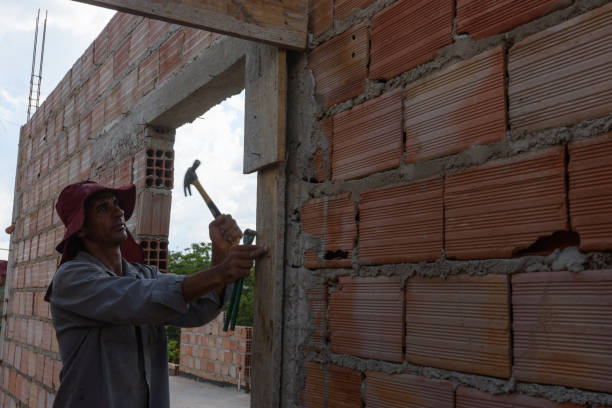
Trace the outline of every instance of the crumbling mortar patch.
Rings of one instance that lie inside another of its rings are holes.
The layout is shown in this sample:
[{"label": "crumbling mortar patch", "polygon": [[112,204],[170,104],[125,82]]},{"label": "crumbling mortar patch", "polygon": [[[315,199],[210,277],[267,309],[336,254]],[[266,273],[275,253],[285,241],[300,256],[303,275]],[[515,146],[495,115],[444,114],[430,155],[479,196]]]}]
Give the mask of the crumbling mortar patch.
[{"label": "crumbling mortar patch", "polygon": [[324,278],[328,284],[333,285],[337,284],[339,277],[347,276],[360,277],[396,276],[401,278],[403,283],[408,279],[415,276],[430,278],[437,277],[444,278],[455,275],[462,275],[481,276],[495,274],[510,275],[520,273],[529,273],[555,271],[567,271],[578,272],[590,270],[612,269],[612,252],[593,252],[585,254],[580,252],[577,247],[569,247],[562,250],[557,249],[547,256],[528,256],[517,258],[502,259],[458,260],[439,259],[433,262],[390,264],[371,266],[359,264],[357,268],[347,269],[322,268],[314,270],[303,270]]}]

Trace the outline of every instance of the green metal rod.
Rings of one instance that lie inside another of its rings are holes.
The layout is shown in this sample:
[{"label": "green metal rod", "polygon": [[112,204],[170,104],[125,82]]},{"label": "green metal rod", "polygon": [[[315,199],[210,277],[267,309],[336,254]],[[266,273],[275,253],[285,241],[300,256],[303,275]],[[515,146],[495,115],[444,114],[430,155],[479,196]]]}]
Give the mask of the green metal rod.
[{"label": "green metal rod", "polygon": [[230,329],[232,332],[235,328],[236,322],[238,314],[239,307],[241,295],[243,287],[243,278],[240,278],[237,282],[237,290],[234,308],[232,312],[232,315]]},{"label": "green metal rod", "polygon": [[[224,333],[228,331],[228,327],[232,332],[235,328],[239,307],[239,306],[243,285],[244,278],[239,278],[235,283],[232,293],[229,306],[228,311],[225,318],[223,329]],[[251,245],[254,240],[256,236],[256,232],[250,229],[245,229],[243,237],[243,245]]]},{"label": "green metal rod", "polygon": [[230,324],[231,318],[233,311],[235,300],[236,294],[237,296],[238,286],[238,282],[236,282],[233,288],[228,310],[226,315],[225,318],[223,329],[224,332],[228,331],[228,328]]}]

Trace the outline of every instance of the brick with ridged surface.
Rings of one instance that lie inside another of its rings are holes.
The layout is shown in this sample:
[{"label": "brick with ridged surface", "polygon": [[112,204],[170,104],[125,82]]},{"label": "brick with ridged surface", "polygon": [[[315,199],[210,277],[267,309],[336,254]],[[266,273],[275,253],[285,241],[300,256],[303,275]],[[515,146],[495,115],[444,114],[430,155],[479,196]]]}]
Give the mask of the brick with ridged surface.
[{"label": "brick with ridged surface", "polygon": [[305,408],[325,408],[325,377],[326,377],[323,365],[313,362],[306,362],[305,368],[306,374],[304,387],[301,391],[301,401],[304,407]]},{"label": "brick with ridged surface", "polygon": [[402,97],[400,89],[380,96],[339,114],[333,118],[332,148],[332,180],[343,180],[361,177],[373,173],[398,167],[402,156],[402,141],[403,137],[402,124]]},{"label": "brick with ridged surface", "polygon": [[493,2],[486,0],[458,0],[457,5],[457,33],[468,33],[476,39],[480,39],[492,35],[500,33],[532,20],[566,5],[571,4],[570,0],[505,0]]},{"label": "brick with ridged surface", "polygon": [[115,52],[113,58],[113,78],[118,79],[126,68],[127,68],[130,62],[130,45],[131,41],[130,36],[124,40],[119,47]]},{"label": "brick with ridged surface", "polygon": [[509,80],[509,114],[512,131],[536,130],[573,124],[580,121],[608,115],[612,110],[612,52],[609,51],[612,46],[612,3],[528,37],[510,49],[508,62]]},{"label": "brick with ridged surface", "polygon": [[315,0],[311,2],[309,14],[309,28],[312,33],[316,37],[323,33],[332,27],[333,19],[333,0]]},{"label": "brick with ridged surface", "polygon": [[421,0],[417,2],[410,0],[402,0],[388,7],[376,15],[372,21],[370,68],[370,77],[375,79],[386,78],[391,78],[407,70],[434,58],[442,47],[453,42],[452,34],[453,24],[453,0]]},{"label": "brick with ridged surface", "polygon": [[347,267],[351,265],[352,259],[352,253],[357,236],[356,215],[356,204],[352,201],[350,193],[345,193],[340,195],[310,200],[302,206],[302,224],[304,232],[321,239],[321,248],[319,253],[307,252],[307,258],[306,267],[310,268],[325,267]]},{"label": "brick with ridged surface", "polygon": [[326,326],[327,318],[326,319],[327,312],[328,298],[327,294],[328,288],[326,284],[322,284],[309,289],[307,293],[309,306],[310,306],[311,320],[314,325],[314,330],[312,334],[312,340],[316,348],[320,349],[322,345],[326,342],[327,332]]},{"label": "brick with ridged surface", "polygon": [[565,148],[554,148],[547,151],[496,161],[461,172],[447,175],[445,182],[445,251],[448,258],[467,259],[509,257],[521,250],[530,247],[538,238],[551,235],[557,231],[564,231],[568,229],[565,175]]},{"label": "brick with ridged surface", "polygon": [[406,135],[406,161],[411,162],[429,159],[459,152],[477,144],[484,144],[504,139],[506,132],[506,96],[504,47],[500,46],[457,64],[444,71],[409,85],[406,91],[405,107],[404,111]]},{"label": "brick with ridged surface", "polygon": [[182,30],[177,32],[159,47],[159,81],[161,82],[170,76],[183,62],[183,53],[184,33]]},{"label": "brick with ridged surface", "polygon": [[106,57],[106,53],[108,52],[109,46],[108,28],[106,26],[94,41],[94,53],[93,60],[95,65],[102,63]]},{"label": "brick with ridged surface", "polygon": [[443,242],[443,187],[441,178],[436,178],[419,181],[415,183],[372,190],[361,193],[360,197],[359,254],[359,263],[378,264],[423,261],[431,261],[441,257]]},{"label": "brick with ridged surface", "polygon": [[376,0],[336,0],[334,4],[334,17],[337,19],[342,19],[348,16],[357,10],[362,9],[372,4]]},{"label": "brick with ridged surface", "polygon": [[526,395],[512,394],[507,394],[495,395],[487,393],[474,389],[462,386],[458,386],[456,393],[456,407],[459,408],[581,408],[581,406],[569,403],[558,403],[542,398],[534,397]]},{"label": "brick with ridged surface", "polygon": [[331,365],[329,372],[329,396],[327,408],[361,408],[361,372],[352,369]]},{"label": "brick with ridged surface", "polygon": [[213,40],[213,33],[208,31],[203,30],[189,27],[184,27],[184,38],[183,61],[187,62],[193,57],[198,54],[203,50],[210,46]]},{"label": "brick with ridged surface", "polygon": [[512,276],[512,293],[514,345],[514,376],[519,381],[561,385],[612,393],[612,294],[612,270],[600,270],[602,271],[525,273]]},{"label": "brick with ridged surface", "polygon": [[159,55],[158,51],[154,51],[141,62],[138,67],[138,85],[137,96],[140,97],[145,95],[149,92],[154,88],[156,79],[158,75],[159,67]]},{"label": "brick with ridged surface", "polygon": [[398,362],[403,360],[402,344],[403,340],[403,293],[400,279],[392,277],[360,278],[340,277],[339,282],[340,288],[331,294],[329,318],[331,346],[332,353],[354,355],[359,357]]},{"label": "brick with ridged surface", "polygon": [[454,391],[452,383],[445,381],[435,380],[408,374],[389,374],[371,371],[366,371],[366,380],[365,405],[369,408],[454,408]]},{"label": "brick with ridged surface", "polygon": [[507,275],[497,275],[477,276],[459,275],[446,278],[428,278],[414,277],[406,280],[406,360],[414,364],[503,378],[510,378],[512,363],[511,357],[509,279]]},{"label": "brick with ridged surface", "polygon": [[322,95],[326,98],[326,105],[329,106],[349,99],[358,95],[364,91],[367,74],[368,52],[368,27],[359,26],[353,28],[315,48],[309,55],[309,68],[313,70],[316,83],[316,93]]},{"label": "brick with ridged surface", "polygon": [[147,49],[148,35],[148,31],[149,25],[145,18],[143,19],[134,30],[130,36],[130,45],[129,58],[131,63],[135,63]]},{"label": "brick with ridged surface", "polygon": [[569,183],[570,215],[572,229],[580,234],[580,249],[584,251],[608,251],[612,249],[612,132],[592,139],[570,143],[569,148]]}]

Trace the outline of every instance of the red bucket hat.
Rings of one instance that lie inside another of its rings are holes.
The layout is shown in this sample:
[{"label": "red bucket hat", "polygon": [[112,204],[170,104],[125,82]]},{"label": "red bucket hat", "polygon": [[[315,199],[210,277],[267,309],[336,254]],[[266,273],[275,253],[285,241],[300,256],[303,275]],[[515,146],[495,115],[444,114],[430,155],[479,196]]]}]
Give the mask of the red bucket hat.
[{"label": "red bucket hat", "polygon": [[[136,198],[136,188],[134,184],[118,188],[112,188],[104,186],[92,181],[84,181],[67,186],[63,189],[58,198],[56,205],[56,210],[59,216],[66,228],[64,236],[61,242],[56,246],[56,250],[62,254],[61,264],[76,257],[75,249],[70,247],[71,239],[83,226],[85,221],[85,206],[87,199],[96,193],[103,191],[108,191],[114,194],[119,201],[119,205],[124,212],[124,216],[126,221],[130,218],[134,210]],[[131,262],[137,262],[142,263],[144,260],[142,250],[128,231],[128,237],[121,246],[123,258]]]},{"label": "red bucket hat", "polygon": [[[117,188],[112,188],[101,185],[93,181],[84,181],[67,186],[61,191],[56,204],[56,210],[66,229],[62,241],[56,246],[56,250],[62,254],[60,265],[73,259],[77,254],[81,247],[75,244],[74,235],[80,231],[85,221],[85,207],[87,199],[96,193],[103,191],[109,191],[117,197],[120,207],[124,212],[124,216],[126,221],[130,218],[135,208],[136,194],[136,188],[133,184]],[[129,262],[144,263],[144,257],[142,249],[136,242],[128,229],[126,239],[121,245],[122,256]],[[51,293],[52,285],[49,285],[45,298],[47,302]]]}]

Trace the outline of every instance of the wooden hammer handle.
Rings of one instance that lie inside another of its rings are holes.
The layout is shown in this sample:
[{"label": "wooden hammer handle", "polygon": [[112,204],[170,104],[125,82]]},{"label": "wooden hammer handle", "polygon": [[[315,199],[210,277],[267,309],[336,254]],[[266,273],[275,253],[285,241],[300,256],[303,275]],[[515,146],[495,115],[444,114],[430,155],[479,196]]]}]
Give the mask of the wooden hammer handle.
[{"label": "wooden hammer handle", "polygon": [[212,214],[215,219],[219,216],[221,215],[221,213],[212,200],[208,195],[202,186],[197,179],[192,183],[194,185],[201,195],[210,210]]}]

